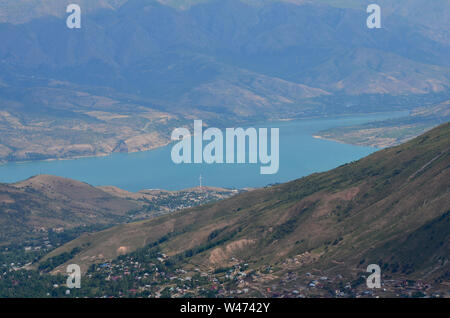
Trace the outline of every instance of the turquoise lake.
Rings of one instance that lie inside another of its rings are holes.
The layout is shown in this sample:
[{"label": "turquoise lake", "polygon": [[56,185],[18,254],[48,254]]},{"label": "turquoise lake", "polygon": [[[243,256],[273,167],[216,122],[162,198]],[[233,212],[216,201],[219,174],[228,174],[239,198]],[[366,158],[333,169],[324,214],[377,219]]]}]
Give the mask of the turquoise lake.
[{"label": "turquoise lake", "polygon": [[67,160],[42,161],[19,163],[11,163],[0,165],[0,182],[17,182],[38,174],[50,174],[80,180],[96,186],[103,185],[113,185],[129,191],[138,191],[144,189],[158,189],[177,190],[192,187],[199,185],[199,176],[202,175],[204,185],[231,188],[260,187],[270,184],[290,181],[317,172],[325,171],[366,156],[377,150],[371,147],[362,147],[313,138],[314,134],[321,130],[334,127],[358,124],[378,120],[403,116],[404,113],[383,114],[321,119],[310,119],[272,123],[259,126],[264,127],[276,127],[280,129],[280,164],[278,173],[271,175],[260,175],[260,164],[187,164],[175,165],[171,159],[171,153],[172,145],[145,152],[127,154],[121,153],[103,157],[95,157]]}]

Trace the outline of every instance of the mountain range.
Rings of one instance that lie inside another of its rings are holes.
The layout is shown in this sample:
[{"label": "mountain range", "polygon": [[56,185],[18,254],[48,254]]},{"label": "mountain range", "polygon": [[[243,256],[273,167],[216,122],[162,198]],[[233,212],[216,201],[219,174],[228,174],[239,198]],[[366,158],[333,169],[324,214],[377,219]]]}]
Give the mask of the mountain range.
[{"label": "mountain range", "polygon": [[172,128],[186,125],[194,118],[219,126],[273,120],[379,111],[403,110],[421,106],[424,95],[442,101],[448,98],[450,82],[449,2],[445,0],[429,2],[423,0],[379,1],[383,11],[383,28],[374,30],[366,28],[366,4],[360,1],[342,0],[241,1],[237,0],[204,1],[104,0],[78,2],[82,8],[82,29],[69,30],[65,25],[67,1],[5,0],[0,5],[0,132],[0,161],[14,161],[99,155],[122,151],[129,152],[147,150],[167,144]]}]

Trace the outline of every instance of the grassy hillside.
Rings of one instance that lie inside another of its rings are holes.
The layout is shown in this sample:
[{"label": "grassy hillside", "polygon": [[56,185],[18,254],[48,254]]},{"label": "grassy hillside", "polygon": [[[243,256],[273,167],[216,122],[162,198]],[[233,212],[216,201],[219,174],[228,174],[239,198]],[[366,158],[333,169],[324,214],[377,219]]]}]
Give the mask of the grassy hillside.
[{"label": "grassy hillside", "polygon": [[78,235],[95,229],[155,216],[207,202],[219,200],[233,195],[239,191],[217,188],[196,188],[179,191],[169,191],[147,190],[135,193],[128,192],[114,187],[94,187],[85,183],[60,177],[45,175],[41,175],[13,184],[0,184],[0,246],[11,244],[21,245],[31,239],[49,237],[50,233],[77,229]]},{"label": "grassy hillside", "polygon": [[84,225],[103,224],[116,224],[121,220],[125,220],[126,212],[136,209],[141,205],[136,201],[123,199],[81,182],[51,176],[41,175],[16,184],[0,184],[0,245],[12,242],[17,243],[46,232],[51,229],[62,228],[71,228]]},{"label": "grassy hillside", "polygon": [[[67,262],[80,264],[85,271],[93,263],[109,261],[121,255],[143,248],[150,251],[156,248],[167,256],[179,268],[190,269],[198,267],[206,271],[232,266],[236,259],[246,262],[252,270],[261,270],[271,266],[269,282],[280,281],[288,272],[303,273],[313,270],[320,273],[343,274],[363,272],[368,263],[379,263],[391,277],[424,277],[448,280],[449,234],[448,218],[450,197],[449,191],[450,169],[450,124],[447,123],[401,146],[383,150],[358,161],[324,173],[316,174],[288,183],[245,193],[220,202],[178,212],[151,220],[122,225],[77,239],[50,253],[44,260],[76,250],[76,255]],[[53,272],[62,270],[62,265]]]}]

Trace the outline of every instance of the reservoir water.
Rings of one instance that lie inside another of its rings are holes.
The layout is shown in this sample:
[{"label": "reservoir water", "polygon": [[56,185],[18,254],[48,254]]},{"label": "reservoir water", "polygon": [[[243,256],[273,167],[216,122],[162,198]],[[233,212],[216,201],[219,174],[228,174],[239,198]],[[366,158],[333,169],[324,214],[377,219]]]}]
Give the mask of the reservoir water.
[{"label": "reservoir water", "polygon": [[317,172],[322,172],[361,158],[377,150],[375,148],[350,145],[331,141],[318,139],[313,137],[318,131],[334,127],[359,124],[372,121],[403,116],[405,112],[399,113],[382,114],[322,119],[310,119],[271,123],[260,127],[276,127],[280,129],[280,164],[278,173],[271,175],[260,175],[260,164],[187,164],[175,165],[171,159],[171,153],[172,145],[145,152],[135,153],[119,153],[103,157],[95,157],[67,160],[41,161],[18,163],[11,163],[0,165],[0,182],[17,182],[38,174],[48,174],[80,180],[96,186],[103,185],[113,185],[129,191],[138,191],[144,189],[159,189],[176,190],[198,186],[200,174],[204,185],[230,188],[261,187],[269,184],[290,181]]}]

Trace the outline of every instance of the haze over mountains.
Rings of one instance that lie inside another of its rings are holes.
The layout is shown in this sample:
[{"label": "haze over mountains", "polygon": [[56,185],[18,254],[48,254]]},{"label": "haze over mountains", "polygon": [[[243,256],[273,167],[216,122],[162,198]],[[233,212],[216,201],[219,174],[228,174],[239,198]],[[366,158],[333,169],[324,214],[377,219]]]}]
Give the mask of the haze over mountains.
[{"label": "haze over mountains", "polygon": [[[70,31],[66,26],[65,1],[5,1],[0,4],[0,108],[0,129],[3,137],[0,141],[0,160],[7,161],[70,157],[105,154],[120,151],[142,151],[166,144],[171,128],[190,123],[192,118],[201,118],[209,124],[223,126],[228,124],[335,114],[406,109],[421,105],[420,96],[448,96],[450,77],[449,5],[448,1],[379,1],[383,11],[383,29],[369,30],[366,26],[367,13],[363,1],[174,1],[122,0],[82,1],[82,29]],[[23,138],[32,132],[32,141]]]},{"label": "haze over mountains", "polygon": [[[407,20],[395,15],[386,15],[383,30],[369,30],[365,25],[367,14],[360,10],[339,8],[307,2],[298,5],[281,2],[270,2],[266,5],[254,6],[237,0],[213,1],[193,6],[187,10],[179,11],[154,1],[130,0],[115,10],[106,9],[105,1],[98,2],[99,9],[84,15],[83,29],[74,31],[64,27],[64,18],[45,17],[14,26],[2,25],[2,62],[9,66],[35,70],[40,66],[39,75],[56,76],[86,84],[104,85],[135,92],[145,87],[141,94],[153,97],[165,94],[159,90],[164,82],[188,80],[181,92],[189,91],[226,73],[224,67],[236,66],[297,83],[341,92],[356,93],[349,73],[358,77],[360,84],[374,83],[357,93],[422,93],[442,90],[448,86],[449,46],[432,40],[432,30],[427,34],[420,32],[423,26],[414,20]],[[444,3],[437,1],[427,6],[431,10],[446,9]],[[183,72],[185,78],[179,78],[182,67],[191,67],[195,74]],[[145,82],[123,83],[134,77]],[[422,5],[407,11],[422,10]],[[353,74],[358,66],[359,73]],[[109,71],[105,75],[99,71]],[[166,88],[166,93],[173,90]]]}]

